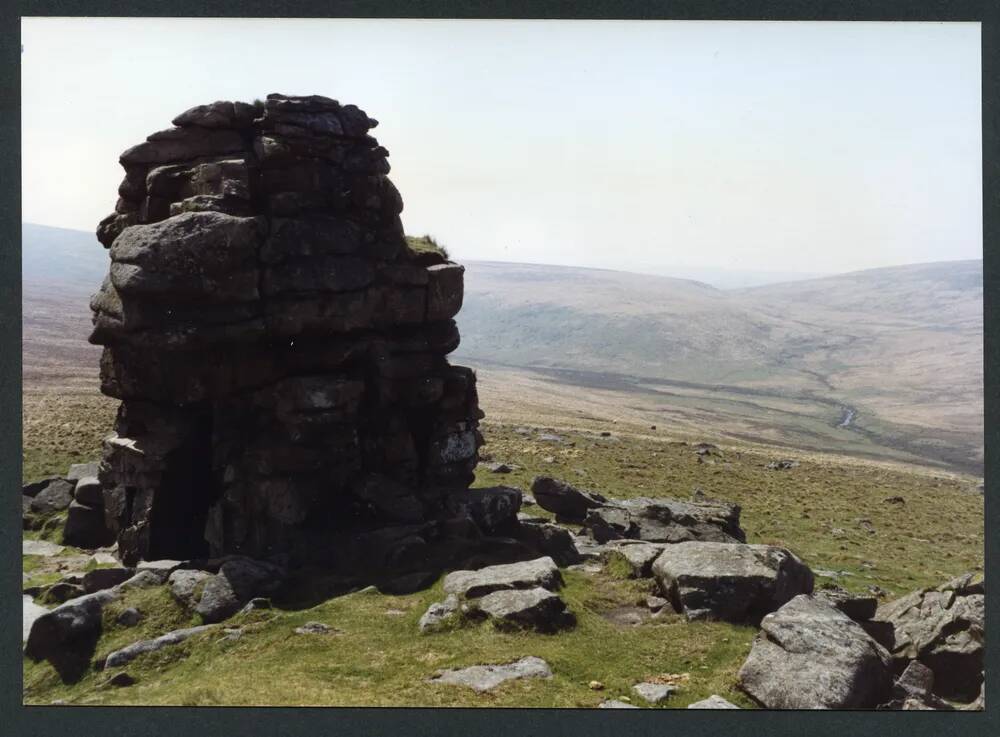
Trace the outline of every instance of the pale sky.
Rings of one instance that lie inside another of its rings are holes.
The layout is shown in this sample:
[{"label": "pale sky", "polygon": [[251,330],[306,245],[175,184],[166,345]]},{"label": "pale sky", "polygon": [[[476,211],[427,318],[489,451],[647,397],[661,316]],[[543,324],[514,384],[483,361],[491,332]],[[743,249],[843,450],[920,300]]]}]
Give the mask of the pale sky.
[{"label": "pale sky", "polygon": [[23,221],[91,231],[114,206],[121,174],[117,156],[191,106],[219,99],[253,100],[271,92],[324,95],[359,106],[382,123],[373,132],[390,151],[391,177],[403,194],[406,231],[434,234],[456,257],[640,270],[668,265],[793,272],[835,272],[915,262],[978,258],[982,255],[980,24],[695,22],[148,19],[23,19],[22,24]]}]

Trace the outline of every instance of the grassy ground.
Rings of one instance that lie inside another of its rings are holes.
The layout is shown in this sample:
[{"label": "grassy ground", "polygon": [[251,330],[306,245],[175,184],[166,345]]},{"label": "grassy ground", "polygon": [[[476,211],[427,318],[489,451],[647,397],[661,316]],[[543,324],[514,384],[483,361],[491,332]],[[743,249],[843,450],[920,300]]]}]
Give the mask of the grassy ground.
[{"label": "grassy ground", "polygon": [[[359,592],[305,610],[277,609],[238,616],[224,625],[244,628],[239,640],[223,639],[222,626],[155,654],[144,655],[124,668],[138,683],[120,690],[102,685],[111,674],[88,669],[76,682],[65,683],[48,663],[24,662],[25,703],[46,704],[57,699],[80,704],[474,706],[560,707],[595,706],[603,699],[630,696],[633,683],[660,675],[689,674],[685,685],[663,706],[680,707],[714,693],[747,707],[749,702],[734,688],[736,672],[748,653],[754,629],[718,623],[689,623],[674,614],[637,625],[615,623],[615,611],[642,603],[650,582],[624,580],[614,565],[599,574],[567,571],[563,597],[578,619],[577,628],[555,635],[501,633],[488,624],[474,624],[432,635],[419,635],[416,622],[431,602],[443,599],[440,580],[432,589],[403,597]],[[896,596],[982,566],[982,501],[972,477],[743,446],[726,446],[702,464],[692,446],[636,427],[611,426],[612,436],[601,437],[599,422],[589,429],[552,427],[567,441],[562,444],[539,441],[540,428],[521,429],[512,424],[488,422],[483,426],[490,458],[518,466],[512,474],[493,474],[481,466],[476,485],[509,484],[527,490],[534,474],[554,475],[613,497],[652,496],[687,498],[695,491],[741,503],[748,541],[786,545],[815,569],[844,572],[837,582],[859,592],[874,584]],[[57,401],[25,400],[25,475],[63,472],[67,459],[91,459],[112,415],[106,400],[67,397]],[[95,653],[98,658],[125,644],[196,623],[162,588],[132,592],[108,609]],[[513,661],[528,654],[544,658],[553,667],[553,679],[514,681],[486,694],[427,682],[437,669]],[[87,429],[68,428],[60,439],[47,432],[46,412],[71,409]],[[26,556],[24,563],[31,583],[52,582],[51,564]],[[130,630],[114,623],[118,611],[135,605],[147,618]],[[335,635],[296,635],[294,628],[313,619],[338,628]],[[797,456],[801,465],[785,472],[765,469],[768,460]],[[605,684],[600,692],[587,687],[593,679]],[[903,504],[884,501],[892,496],[903,496]],[[525,511],[543,514],[536,505]],[[58,540],[51,531],[39,535]]]},{"label": "grassy ground", "polygon": [[65,474],[71,464],[94,460],[100,457],[101,442],[111,431],[118,402],[91,390],[69,391],[62,389],[28,391],[24,392],[22,413],[23,429],[22,470],[25,483],[47,476]]}]

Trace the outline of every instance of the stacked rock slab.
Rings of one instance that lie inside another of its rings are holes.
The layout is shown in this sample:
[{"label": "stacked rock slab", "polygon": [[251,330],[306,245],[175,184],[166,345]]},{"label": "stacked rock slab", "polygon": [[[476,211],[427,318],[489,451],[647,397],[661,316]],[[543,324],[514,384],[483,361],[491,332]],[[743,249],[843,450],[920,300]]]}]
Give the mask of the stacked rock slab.
[{"label": "stacked rock slab", "polygon": [[450,365],[445,357],[460,340],[453,317],[462,305],[464,268],[434,250],[410,250],[402,228],[400,194],[388,178],[387,151],[367,132],[378,123],[356,107],[327,98],[271,94],[264,103],[217,102],[191,109],[120,156],[125,172],[114,213],[101,222],[96,234],[111,256],[110,272],[92,302],[94,328],[90,341],[105,346],[101,362],[102,392],[121,400],[114,435],[106,443],[100,475],[108,523],[115,529],[123,561],[237,553],[256,557],[319,550],[340,531],[377,530],[445,518],[471,482],[481,440],[475,378],[471,369]]}]

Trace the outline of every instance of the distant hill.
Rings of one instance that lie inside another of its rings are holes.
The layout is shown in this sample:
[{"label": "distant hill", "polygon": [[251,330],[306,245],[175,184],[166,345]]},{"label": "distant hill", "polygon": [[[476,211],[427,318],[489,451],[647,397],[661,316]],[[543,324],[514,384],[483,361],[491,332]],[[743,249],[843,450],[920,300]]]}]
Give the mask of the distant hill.
[{"label": "distant hill", "polygon": [[818,401],[832,408],[833,420],[849,407],[856,432],[874,433],[882,442],[898,444],[912,453],[973,470],[981,465],[983,437],[982,261],[957,261],[886,268],[738,290],[719,290],[699,282],[603,270],[487,262],[467,262],[465,303],[459,317],[462,339],[457,355],[468,363],[489,362],[507,366],[604,373],[676,382],[703,388]]},{"label": "distant hill", "polygon": [[[598,269],[467,261],[465,303],[458,317],[463,341],[454,357],[473,366],[503,366],[542,372],[586,391],[596,386],[631,386],[664,382],[722,423],[732,424],[733,412],[774,424],[791,415],[835,427],[849,411],[851,431],[930,460],[976,472],[981,466],[983,439],[982,261],[961,261],[893,267],[742,289],[722,290],[697,281]],[[48,383],[95,387],[100,349],[85,342],[90,330],[88,301],[107,271],[107,254],[91,233],[23,224],[24,379],[27,386]],[[826,447],[831,440],[825,430],[812,440],[816,448]],[[799,431],[793,441],[804,445],[808,438]],[[715,406],[726,397],[724,414]]]}]

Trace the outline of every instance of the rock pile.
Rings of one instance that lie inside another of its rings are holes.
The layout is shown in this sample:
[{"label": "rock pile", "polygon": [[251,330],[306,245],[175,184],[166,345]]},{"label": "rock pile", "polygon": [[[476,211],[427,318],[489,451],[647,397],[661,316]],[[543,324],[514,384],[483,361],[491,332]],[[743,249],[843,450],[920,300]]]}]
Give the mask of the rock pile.
[{"label": "rock pile", "polygon": [[409,248],[400,219],[402,200],[388,175],[387,151],[368,132],[378,124],[357,107],[319,96],[295,97],[272,93],[264,103],[217,102],[192,108],[173,119],[174,127],[153,134],[120,156],[125,172],[114,213],[101,222],[96,233],[112,258],[108,276],[91,302],[94,326],[91,342],[105,346],[101,364],[102,392],[121,400],[113,437],[107,440],[100,475],[106,519],[116,535],[123,561],[233,554],[261,557],[280,553],[331,559],[330,544],[364,531],[386,560],[412,556],[441,530],[430,523],[454,516],[471,481],[481,440],[474,372],[445,360],[460,340],[453,318],[463,302],[463,268],[432,248]]}]

